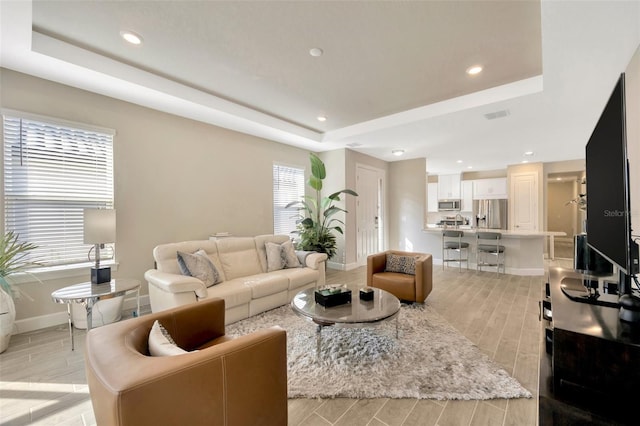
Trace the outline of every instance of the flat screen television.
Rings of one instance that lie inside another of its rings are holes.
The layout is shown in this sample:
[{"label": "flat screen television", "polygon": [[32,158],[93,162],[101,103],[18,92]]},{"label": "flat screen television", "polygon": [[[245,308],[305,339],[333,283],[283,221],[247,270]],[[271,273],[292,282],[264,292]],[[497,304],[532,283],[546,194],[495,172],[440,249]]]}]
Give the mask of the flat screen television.
[{"label": "flat screen television", "polygon": [[626,125],[625,119],[625,75],[622,73],[601,115],[586,146],[587,212],[587,232],[588,246],[619,267],[621,273],[621,292],[631,294],[631,277],[637,273],[638,265],[638,245],[632,240],[631,230],[629,176],[629,165],[627,157]]}]

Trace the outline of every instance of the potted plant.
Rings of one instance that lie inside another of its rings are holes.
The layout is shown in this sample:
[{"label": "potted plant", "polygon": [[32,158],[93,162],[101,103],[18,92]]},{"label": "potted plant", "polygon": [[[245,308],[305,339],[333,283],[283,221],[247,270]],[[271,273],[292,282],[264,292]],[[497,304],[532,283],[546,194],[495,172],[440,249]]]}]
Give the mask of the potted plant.
[{"label": "potted plant", "polygon": [[18,235],[11,231],[5,233],[0,241],[0,354],[7,349],[12,332],[15,319],[15,305],[13,299],[13,290],[8,279],[11,275],[22,271],[27,267],[34,264],[25,260],[26,256],[38,246],[31,243],[18,241]]},{"label": "potted plant", "polygon": [[321,197],[321,191],[323,187],[323,181],[326,177],[326,170],[324,164],[316,154],[310,152],[311,174],[307,183],[315,193],[313,196],[305,195],[302,200],[289,203],[285,208],[297,208],[299,215],[297,222],[297,230],[292,232],[298,235],[297,248],[301,250],[326,253],[330,259],[336,254],[337,241],[333,231],[343,234],[343,228],[344,222],[333,216],[340,212],[348,213],[346,210],[334,205],[335,202],[341,201],[340,194],[359,196],[356,192],[350,189],[346,189],[333,193],[327,197]]}]

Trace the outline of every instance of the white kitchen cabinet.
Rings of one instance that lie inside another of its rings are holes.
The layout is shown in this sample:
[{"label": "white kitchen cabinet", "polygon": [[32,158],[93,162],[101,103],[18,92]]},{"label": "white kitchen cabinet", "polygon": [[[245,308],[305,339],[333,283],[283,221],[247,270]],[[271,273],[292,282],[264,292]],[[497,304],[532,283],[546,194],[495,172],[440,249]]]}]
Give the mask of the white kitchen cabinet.
[{"label": "white kitchen cabinet", "polygon": [[427,188],[427,212],[438,212],[438,183],[428,183]]},{"label": "white kitchen cabinet", "polygon": [[450,175],[438,175],[438,199],[442,200],[461,199],[461,178],[459,174],[454,174]]},{"label": "white kitchen cabinet", "polygon": [[462,195],[461,210],[463,212],[472,212],[473,208],[473,180],[466,180],[461,182],[461,197]]},{"label": "white kitchen cabinet", "polygon": [[473,181],[473,200],[484,199],[508,199],[507,182],[507,178],[492,178],[490,179],[479,179]]}]

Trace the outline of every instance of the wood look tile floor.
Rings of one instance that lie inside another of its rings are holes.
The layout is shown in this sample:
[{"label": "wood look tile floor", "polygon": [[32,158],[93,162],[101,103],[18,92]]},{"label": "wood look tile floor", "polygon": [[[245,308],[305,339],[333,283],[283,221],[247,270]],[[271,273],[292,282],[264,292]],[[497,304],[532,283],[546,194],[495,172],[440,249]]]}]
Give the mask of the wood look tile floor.
[{"label": "wood look tile floor", "polygon": [[[536,425],[539,352],[541,340],[541,325],[538,319],[538,305],[542,292],[544,276],[526,277],[462,270],[449,267],[444,271],[440,265],[434,265],[434,288],[427,303],[529,390],[534,397],[529,399],[474,401],[446,401],[403,399],[289,399],[289,425],[369,425],[373,426],[418,425],[516,425],[521,426]],[[76,330],[76,350],[71,352],[69,335],[66,325],[13,336],[8,350],[0,356],[0,425],[95,425],[85,377],[83,356],[85,331]],[[327,283],[365,283],[365,267],[350,271],[327,271]]]}]

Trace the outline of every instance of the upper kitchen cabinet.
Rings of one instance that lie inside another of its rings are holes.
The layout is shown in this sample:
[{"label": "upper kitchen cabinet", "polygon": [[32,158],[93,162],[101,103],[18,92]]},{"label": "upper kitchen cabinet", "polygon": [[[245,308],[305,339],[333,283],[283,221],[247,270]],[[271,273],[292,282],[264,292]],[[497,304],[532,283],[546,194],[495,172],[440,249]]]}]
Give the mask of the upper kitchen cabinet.
[{"label": "upper kitchen cabinet", "polygon": [[488,199],[508,199],[507,182],[507,178],[492,178],[490,179],[479,179],[473,181],[473,200]]},{"label": "upper kitchen cabinet", "polygon": [[461,212],[473,212],[473,181],[469,180],[461,181],[461,200],[462,198],[461,207]]},{"label": "upper kitchen cabinet", "polygon": [[442,200],[461,199],[461,176],[458,174],[454,174],[450,175],[438,175],[438,199]]}]

